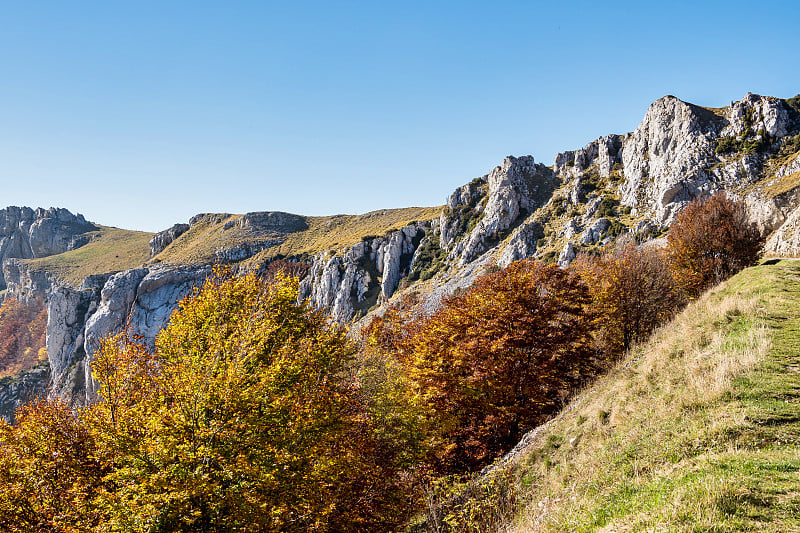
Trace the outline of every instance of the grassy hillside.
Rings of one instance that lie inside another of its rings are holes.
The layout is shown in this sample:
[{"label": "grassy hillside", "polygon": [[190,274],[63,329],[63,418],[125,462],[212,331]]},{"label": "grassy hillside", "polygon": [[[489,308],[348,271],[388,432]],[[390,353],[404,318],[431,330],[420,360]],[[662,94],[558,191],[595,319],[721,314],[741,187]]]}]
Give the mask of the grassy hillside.
[{"label": "grassy hillside", "polygon": [[305,217],[306,229],[287,234],[265,231],[258,232],[250,228],[240,228],[237,222],[242,215],[218,215],[195,225],[157,256],[156,260],[176,264],[185,264],[211,262],[215,261],[215,252],[224,248],[232,248],[244,242],[257,242],[277,239],[283,243],[264,250],[250,261],[259,262],[281,255],[288,256],[307,254],[354,245],[367,236],[380,236],[408,225],[415,221],[430,220],[438,217],[442,210],[440,206],[424,208],[416,207],[375,211],[361,215],[339,215],[324,217]]},{"label": "grassy hillside", "polygon": [[561,415],[539,431],[514,463],[470,489],[479,496],[454,512],[478,529],[504,529],[520,531],[800,531],[800,275],[800,262],[787,260],[748,269],[697,301],[592,387],[581,394]]},{"label": "grassy hillside", "polygon": [[[369,236],[381,236],[417,221],[435,219],[441,212],[441,207],[418,208],[418,207],[377,211],[361,215],[340,215],[325,217],[305,217],[307,229],[286,234],[241,227],[236,223],[242,215],[221,214],[208,216],[205,220],[196,224],[155,258],[154,262],[164,262],[181,265],[215,262],[217,250],[234,248],[245,243],[255,243],[279,239],[282,243],[265,250],[248,261],[256,263],[281,255],[286,256],[308,254],[352,245]],[[120,271],[141,266],[149,260],[149,241],[154,234],[101,226],[99,230],[91,233],[92,241],[74,251],[27,261],[32,268],[49,272],[76,286],[88,275]]]},{"label": "grassy hillside", "polygon": [[43,270],[54,274],[73,285],[79,285],[85,277],[91,275],[125,270],[141,266],[149,257],[149,240],[153,237],[151,233],[100,226],[100,230],[89,233],[94,238],[87,244],[77,249],[60,254],[27,261],[36,270]]}]

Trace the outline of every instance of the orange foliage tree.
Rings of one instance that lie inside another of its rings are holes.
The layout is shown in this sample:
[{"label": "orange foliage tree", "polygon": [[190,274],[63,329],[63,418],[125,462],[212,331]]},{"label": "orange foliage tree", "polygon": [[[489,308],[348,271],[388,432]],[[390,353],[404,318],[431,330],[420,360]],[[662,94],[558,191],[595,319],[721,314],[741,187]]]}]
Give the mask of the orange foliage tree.
[{"label": "orange foliage tree", "polygon": [[514,262],[507,268],[481,277],[463,293],[446,299],[438,313],[412,320],[413,335],[404,339],[389,339],[398,345],[398,352],[427,410],[435,455],[432,461],[439,471],[455,473],[483,466],[513,446],[523,434],[556,410],[569,392],[593,371],[595,363],[591,337],[592,327],[591,299],[587,288],[576,274],[531,260]]},{"label": "orange foliage tree", "polygon": [[38,363],[41,356],[46,356],[44,350],[46,341],[47,307],[41,299],[26,303],[11,297],[6,297],[0,306],[0,375],[12,375],[22,370],[30,369]]},{"label": "orange foliage tree", "polygon": [[723,193],[718,193],[709,198],[695,200],[677,215],[670,227],[668,238],[667,252],[676,283],[687,298],[695,298],[708,287],[729,277],[746,267],[755,264],[759,258],[764,239],[756,225],[750,222],[745,205],[741,202],[730,199]]},{"label": "orange foliage tree", "polygon": [[75,532],[92,531],[103,523],[104,514],[93,505],[94,497],[108,487],[105,477],[110,471],[110,466],[98,459],[96,443],[92,434],[75,413],[65,404],[56,400],[39,400],[18,409],[15,426],[11,426],[0,420],[0,530],[11,533],[52,532]]},{"label": "orange foliage tree", "polygon": [[597,335],[600,345],[610,357],[619,356],[635,342],[643,339],[659,325],[670,318],[679,305],[679,299],[673,287],[673,280],[662,251],[655,249],[641,249],[629,242],[616,248],[614,252],[597,256],[582,254],[571,265],[583,278],[590,289],[594,309],[597,314]]}]

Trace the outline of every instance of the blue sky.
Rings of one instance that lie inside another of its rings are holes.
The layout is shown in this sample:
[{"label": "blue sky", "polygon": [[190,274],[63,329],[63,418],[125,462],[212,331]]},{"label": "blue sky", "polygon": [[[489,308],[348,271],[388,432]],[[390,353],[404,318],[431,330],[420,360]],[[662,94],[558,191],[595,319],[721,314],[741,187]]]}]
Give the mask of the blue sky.
[{"label": "blue sky", "polygon": [[581,147],[598,136],[634,130],[652,101],[669,93],[699,105],[722,106],[750,91],[787,98],[800,92],[798,2],[363,2],[41,2],[0,2],[0,205],[62,206],[102,224],[156,232],[200,212],[287,211],[310,215],[360,213],[380,208],[441,204],[455,187],[489,171],[507,155],[530,155],[549,165],[557,152]]}]

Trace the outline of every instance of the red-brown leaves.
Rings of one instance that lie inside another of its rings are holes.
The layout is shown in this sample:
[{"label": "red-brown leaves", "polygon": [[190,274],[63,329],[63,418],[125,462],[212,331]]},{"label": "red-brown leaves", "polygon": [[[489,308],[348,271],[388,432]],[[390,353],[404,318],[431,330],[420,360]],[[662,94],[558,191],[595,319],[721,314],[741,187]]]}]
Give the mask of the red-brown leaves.
[{"label": "red-brown leaves", "polygon": [[729,199],[723,192],[708,198],[694,201],[679,213],[670,227],[667,250],[673,273],[678,286],[689,299],[700,295],[706,288],[727,278],[746,267],[755,264],[760,256],[763,238],[757,227],[749,222],[746,208],[743,203]]},{"label": "red-brown leaves", "polygon": [[518,261],[503,270],[481,276],[470,289],[445,301],[436,314],[411,320],[413,335],[386,345],[397,345],[399,355],[429,410],[431,430],[436,436],[434,465],[441,471],[460,472],[484,465],[511,447],[524,432],[541,422],[557,408],[571,389],[590,373],[594,363],[590,336],[592,324],[588,291],[577,275],[534,261]]},{"label": "red-brown leaves", "polygon": [[612,253],[599,256],[580,255],[571,267],[578,272],[588,285],[598,319],[596,335],[600,346],[610,358],[618,357],[635,342],[643,339],[658,326],[670,318],[679,305],[679,299],[674,290],[672,277],[662,251],[654,248],[642,249],[629,243],[620,246]]}]

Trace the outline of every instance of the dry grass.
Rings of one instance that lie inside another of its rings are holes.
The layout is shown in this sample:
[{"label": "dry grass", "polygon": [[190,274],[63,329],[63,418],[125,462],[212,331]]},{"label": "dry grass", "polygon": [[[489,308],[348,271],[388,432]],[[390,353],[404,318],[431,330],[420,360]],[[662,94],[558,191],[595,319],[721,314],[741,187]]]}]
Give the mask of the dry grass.
[{"label": "dry grass", "polygon": [[241,228],[235,223],[242,215],[220,215],[216,220],[198,223],[158,255],[155,260],[176,264],[190,264],[214,262],[216,252],[225,248],[231,248],[245,242],[280,240],[281,244],[268,248],[247,262],[259,263],[277,256],[296,256],[352,246],[368,236],[380,236],[418,221],[432,220],[440,215],[442,206],[422,208],[416,207],[375,211],[361,215],[339,215],[324,217],[305,217],[307,229],[291,233],[261,232]]},{"label": "dry grass", "polygon": [[57,255],[26,261],[32,269],[45,271],[53,274],[74,286],[78,286],[89,275],[121,271],[141,266],[149,257],[149,240],[153,237],[151,233],[100,226],[99,230],[91,233],[93,240],[80,248]]},{"label": "dry grass", "polygon": [[[702,433],[718,433],[732,422],[727,415],[707,410],[730,388],[733,377],[756,363],[768,351],[769,339],[766,329],[758,325],[731,339],[728,328],[719,327],[731,318],[744,315],[757,307],[757,299],[732,295],[717,302],[707,296],[683,313],[671,324],[657,333],[651,343],[638,349],[636,353],[583,395],[568,416],[552,425],[551,434],[562,435],[567,447],[552,454],[550,462],[533,460],[526,477],[537,485],[529,496],[537,503],[527,509],[519,521],[518,531],[592,529],[606,521],[601,516],[598,521],[589,510],[605,498],[614,506],[620,495],[645,487],[672,468],[671,474],[690,466],[686,447],[702,442]],[[605,525],[613,530],[625,529],[624,522],[633,518],[622,508],[624,520]],[[651,509],[634,513],[649,516]],[[602,514],[617,514],[603,508]],[[542,449],[533,452],[537,458]]]},{"label": "dry grass", "polygon": [[762,181],[763,185],[760,186],[760,192],[768,198],[773,198],[793,190],[800,186],[800,172],[797,172],[778,178]]}]

